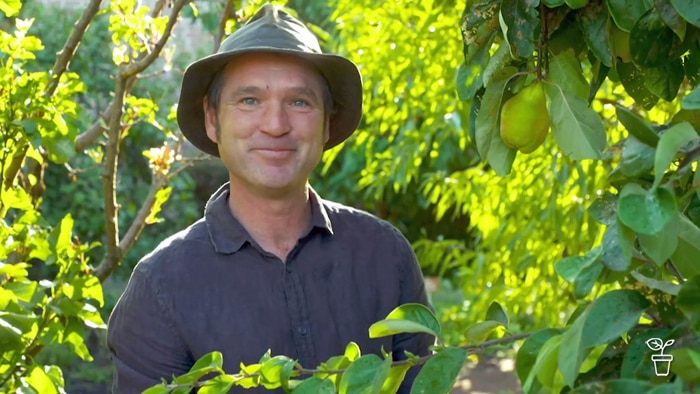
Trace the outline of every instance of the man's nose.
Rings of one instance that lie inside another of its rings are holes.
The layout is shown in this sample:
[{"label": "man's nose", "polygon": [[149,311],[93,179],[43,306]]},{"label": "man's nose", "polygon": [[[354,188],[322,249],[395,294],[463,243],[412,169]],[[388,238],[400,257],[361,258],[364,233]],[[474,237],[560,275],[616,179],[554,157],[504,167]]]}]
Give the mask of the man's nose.
[{"label": "man's nose", "polygon": [[272,136],[281,136],[287,133],[291,130],[291,124],[289,120],[289,115],[286,110],[287,109],[284,103],[276,102],[278,103],[269,103],[269,104],[263,114],[263,119],[261,119],[261,131]]}]

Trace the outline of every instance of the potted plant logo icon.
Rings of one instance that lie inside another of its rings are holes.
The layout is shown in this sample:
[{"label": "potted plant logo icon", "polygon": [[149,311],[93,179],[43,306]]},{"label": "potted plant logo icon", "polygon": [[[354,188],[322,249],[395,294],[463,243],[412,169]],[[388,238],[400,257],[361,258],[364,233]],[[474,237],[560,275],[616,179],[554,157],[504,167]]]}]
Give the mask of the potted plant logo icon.
[{"label": "potted plant logo icon", "polygon": [[646,341],[646,345],[653,351],[660,351],[660,353],[652,355],[651,359],[653,362],[656,376],[668,376],[670,371],[670,366],[673,359],[673,355],[665,354],[663,352],[665,348],[676,342],[672,338],[664,343],[660,338],[651,338]]}]

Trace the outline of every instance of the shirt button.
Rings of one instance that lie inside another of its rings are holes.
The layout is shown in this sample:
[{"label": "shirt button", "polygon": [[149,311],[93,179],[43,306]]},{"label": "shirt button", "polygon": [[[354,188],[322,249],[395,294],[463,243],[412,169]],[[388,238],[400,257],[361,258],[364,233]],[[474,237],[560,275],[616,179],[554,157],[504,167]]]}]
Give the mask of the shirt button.
[{"label": "shirt button", "polygon": [[299,334],[303,336],[307,335],[308,331],[306,327],[299,327],[298,330]]}]

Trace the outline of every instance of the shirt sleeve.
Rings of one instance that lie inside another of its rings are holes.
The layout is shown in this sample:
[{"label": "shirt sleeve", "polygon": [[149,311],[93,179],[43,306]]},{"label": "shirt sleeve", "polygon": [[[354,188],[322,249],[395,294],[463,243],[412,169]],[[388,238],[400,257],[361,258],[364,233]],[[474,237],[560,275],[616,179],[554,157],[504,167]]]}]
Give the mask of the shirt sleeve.
[{"label": "shirt sleeve", "polygon": [[116,369],[113,385],[113,394],[139,393],[156,384],[161,383],[162,379],[171,380],[175,376],[187,373],[192,363],[192,359],[188,353],[186,345],[174,327],[172,319],[164,305],[159,287],[154,284],[146,269],[137,265],[123,294],[114,309],[109,319],[107,340],[112,359]]},{"label": "shirt sleeve", "polygon": [[[399,270],[400,274],[400,305],[408,303],[418,303],[423,304],[432,309],[428,301],[424,279],[416,256],[409,242],[399,233],[399,250],[397,254],[400,266]],[[394,361],[406,359],[405,350],[419,356],[424,356],[430,353],[429,347],[435,343],[435,338],[431,335],[419,333],[415,334],[400,334],[393,337],[392,353]],[[410,368],[398,392],[400,394],[408,394],[415,379],[420,370],[420,366]]]}]

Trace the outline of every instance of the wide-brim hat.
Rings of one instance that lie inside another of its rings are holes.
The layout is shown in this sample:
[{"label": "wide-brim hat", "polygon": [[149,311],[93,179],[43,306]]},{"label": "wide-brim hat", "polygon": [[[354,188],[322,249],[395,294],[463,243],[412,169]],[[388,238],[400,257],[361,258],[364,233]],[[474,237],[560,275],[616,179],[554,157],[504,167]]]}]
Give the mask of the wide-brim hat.
[{"label": "wide-brim hat", "polygon": [[205,57],[189,65],[186,70],[182,84],[177,112],[178,123],[185,137],[197,148],[211,155],[219,156],[217,144],[210,140],[206,133],[204,119],[203,100],[215,74],[236,57],[253,52],[268,52],[288,54],[304,59],[316,67],[328,84],[333,101],[333,112],[329,121],[329,138],[323,149],[328,149],[341,143],[353,133],[359,124],[362,113],[362,79],[358,67],[351,61],[341,56],[322,53],[318,40],[310,30],[301,22],[282,10],[268,3],[261,8],[246,24],[223,41],[217,53]]}]

